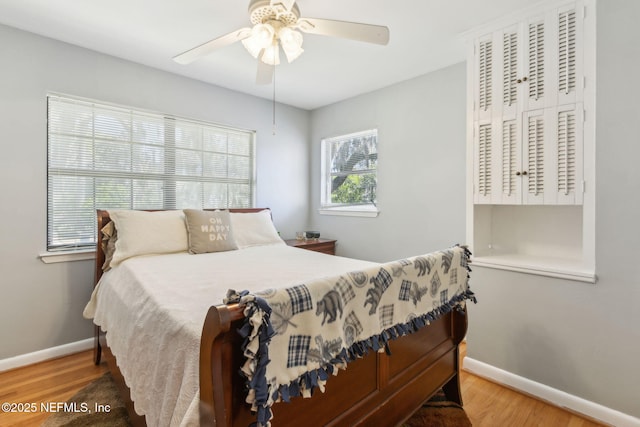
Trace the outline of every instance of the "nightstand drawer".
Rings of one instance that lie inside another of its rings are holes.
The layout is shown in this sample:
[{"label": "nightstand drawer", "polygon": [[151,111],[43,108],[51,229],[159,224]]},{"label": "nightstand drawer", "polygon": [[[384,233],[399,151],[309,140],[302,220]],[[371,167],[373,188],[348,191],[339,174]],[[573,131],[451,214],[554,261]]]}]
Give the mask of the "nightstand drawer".
[{"label": "nightstand drawer", "polygon": [[328,254],[335,255],[335,250],[336,240],[326,239],[316,239],[304,240],[290,239],[285,241],[287,245],[299,248]]}]

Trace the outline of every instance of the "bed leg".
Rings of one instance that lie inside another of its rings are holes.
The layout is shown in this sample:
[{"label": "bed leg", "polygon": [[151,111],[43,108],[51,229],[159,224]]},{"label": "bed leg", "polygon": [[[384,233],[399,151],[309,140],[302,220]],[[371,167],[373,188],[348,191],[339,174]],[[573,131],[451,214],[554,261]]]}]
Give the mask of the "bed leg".
[{"label": "bed leg", "polygon": [[456,403],[463,407],[461,390],[460,385],[460,377],[459,372],[447,382],[442,388],[447,399]]},{"label": "bed leg", "polygon": [[455,357],[455,374],[443,387],[444,394],[448,399],[462,406],[462,397],[460,383],[460,373],[461,369],[460,350],[459,346],[466,334],[468,323],[467,313],[466,308],[462,310],[453,310],[451,320],[451,327],[452,339],[455,345],[454,355]]},{"label": "bed leg", "polygon": [[100,330],[99,326],[95,325],[94,328],[94,363],[95,365],[99,365],[101,361],[102,349],[99,338],[100,336]]}]

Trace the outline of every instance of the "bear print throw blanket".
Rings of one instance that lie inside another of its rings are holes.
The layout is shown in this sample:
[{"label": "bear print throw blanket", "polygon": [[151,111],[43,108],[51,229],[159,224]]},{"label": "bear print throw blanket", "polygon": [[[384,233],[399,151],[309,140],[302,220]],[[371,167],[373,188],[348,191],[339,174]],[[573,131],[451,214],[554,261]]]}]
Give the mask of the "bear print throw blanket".
[{"label": "bear print throw blanket", "polygon": [[446,250],[400,260],[337,276],[321,278],[291,287],[252,294],[230,290],[226,302],[244,304],[245,323],[240,332],[244,338],[243,349],[246,359],[241,369],[247,379],[248,389],[247,401],[257,413],[258,427],[268,427],[272,418],[271,405],[276,401],[300,395],[309,397],[313,388],[317,387],[322,391],[329,375],[336,374],[338,368],[346,368],[347,363],[372,351],[384,351],[388,341],[418,330],[452,309],[463,309],[465,300],[476,300],[468,286],[469,258],[470,254],[466,247],[456,246]]}]

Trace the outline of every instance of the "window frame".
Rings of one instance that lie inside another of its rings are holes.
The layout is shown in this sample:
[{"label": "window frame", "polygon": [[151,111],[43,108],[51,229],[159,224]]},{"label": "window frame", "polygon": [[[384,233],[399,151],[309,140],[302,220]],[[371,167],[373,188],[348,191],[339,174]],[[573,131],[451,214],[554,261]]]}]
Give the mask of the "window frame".
[{"label": "window frame", "polygon": [[[167,172],[167,156],[177,159],[181,151],[192,150],[187,146],[178,147],[178,136],[165,132],[147,144],[159,144],[165,156],[161,159],[153,159],[150,164],[163,171],[150,173],[141,168],[132,167],[128,170],[118,170],[101,169],[95,166],[97,158],[95,147],[101,144],[101,140],[94,134],[90,136],[70,133],[72,138],[83,139],[85,144],[92,147],[90,159],[95,164],[76,176],[93,177],[92,186],[93,192],[87,201],[91,208],[70,208],[96,212],[95,209],[136,209],[135,204],[140,203],[135,197],[144,197],[144,193],[131,189],[130,199],[125,202],[119,197],[115,206],[100,202],[97,180],[111,177],[115,174],[121,174],[119,179],[143,182],[150,180],[161,183],[162,193],[153,203],[162,205],[148,207],[151,209],[182,209],[198,205],[180,206],[176,183],[193,181],[203,188],[207,185],[213,186],[224,184],[231,188],[236,181],[246,188],[242,192],[245,202],[242,206],[230,206],[232,193],[226,194],[226,206],[214,206],[209,204],[216,203],[207,200],[207,196],[215,197],[216,192],[203,194],[199,202],[204,208],[255,207],[256,198],[256,131],[241,129],[200,120],[195,120],[174,115],[63,94],[46,93],[47,115],[47,201],[45,251],[40,257],[44,263],[69,261],[92,258],[95,251],[95,227],[93,241],[86,240],[84,235],[79,237],[76,243],[68,245],[62,240],[54,238],[52,216],[55,210],[52,199],[72,189],[58,188],[59,192],[54,192],[52,180],[57,176],[73,176],[74,166],[60,167],[56,162],[52,148],[57,134],[52,128],[52,101],[58,103],[59,112],[68,103],[70,108],[94,113],[108,111],[125,114],[130,114],[132,118],[149,117],[150,123],[158,124],[164,128],[182,126],[186,129],[192,128],[215,135],[224,135],[226,152],[222,153],[210,148],[205,148],[204,137],[200,135],[200,148],[195,150],[200,156],[202,166],[206,166],[206,157],[208,153],[223,156],[226,163],[238,156],[243,158],[243,174],[242,181],[230,175],[228,162],[225,177],[208,175],[203,170],[194,174],[176,171],[175,164],[172,171]],[[247,154],[232,153],[232,146],[227,144],[235,137],[241,138],[240,143]],[[131,137],[123,140],[123,144],[132,147],[140,144]],[[67,150],[68,146],[58,143],[58,150]],[[173,199],[167,197],[167,191],[173,191]],[[73,123],[77,118],[71,116],[68,122]],[[93,117],[91,126],[95,126],[95,117]],[[67,123],[64,118],[61,126]],[[124,203],[130,207],[121,207]]]},{"label": "window frame", "polygon": [[377,128],[365,130],[331,137],[323,138],[320,145],[321,149],[321,177],[320,181],[321,189],[321,196],[319,213],[323,215],[351,216],[364,217],[376,217],[379,213],[377,198],[378,165],[376,160],[376,165],[375,169],[369,169],[361,170],[354,174],[362,174],[375,172],[376,182],[376,200],[371,203],[362,203],[340,204],[331,202],[331,187],[332,179],[340,173],[331,172],[331,157],[330,153],[333,145],[349,139],[374,136],[376,147],[376,155],[378,152],[378,132]]}]

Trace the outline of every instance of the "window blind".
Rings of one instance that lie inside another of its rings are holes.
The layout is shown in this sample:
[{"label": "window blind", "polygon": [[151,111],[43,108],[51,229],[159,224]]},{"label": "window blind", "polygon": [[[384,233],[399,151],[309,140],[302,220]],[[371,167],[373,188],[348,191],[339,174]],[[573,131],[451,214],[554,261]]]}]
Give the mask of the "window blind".
[{"label": "window blind", "polygon": [[253,206],[255,187],[254,145],[255,133],[177,117],[57,95],[48,95],[48,178],[47,251],[93,248],[96,242],[96,209],[139,209],[236,208]]}]

